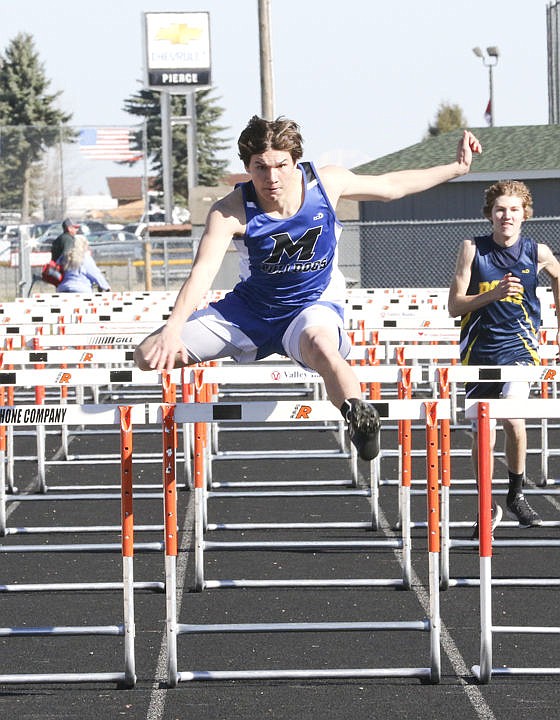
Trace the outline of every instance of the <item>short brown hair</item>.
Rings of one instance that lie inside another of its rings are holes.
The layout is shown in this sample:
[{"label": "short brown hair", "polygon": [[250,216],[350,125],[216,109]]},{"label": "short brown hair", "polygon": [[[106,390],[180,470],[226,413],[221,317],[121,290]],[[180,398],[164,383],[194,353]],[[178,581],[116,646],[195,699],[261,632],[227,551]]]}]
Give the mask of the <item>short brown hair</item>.
[{"label": "short brown hair", "polygon": [[254,115],[250,120],[238,139],[238,145],[239,157],[247,168],[253,155],[263,153],[269,150],[279,150],[289,152],[295,163],[303,156],[303,139],[298,125],[292,120],[282,117],[269,121]]},{"label": "short brown hair", "polygon": [[522,181],[514,180],[498,181],[486,189],[485,194],[485,201],[483,207],[483,216],[490,220],[493,206],[497,198],[503,195],[516,196],[522,200],[522,205],[524,212],[524,219],[530,219],[533,215],[533,201],[531,193],[528,187]]}]

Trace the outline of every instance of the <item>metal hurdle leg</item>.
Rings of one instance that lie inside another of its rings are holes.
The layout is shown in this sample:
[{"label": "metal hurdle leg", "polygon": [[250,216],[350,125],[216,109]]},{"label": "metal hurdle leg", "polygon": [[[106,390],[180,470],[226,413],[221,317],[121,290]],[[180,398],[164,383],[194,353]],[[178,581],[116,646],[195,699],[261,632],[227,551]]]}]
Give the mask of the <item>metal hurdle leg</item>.
[{"label": "metal hurdle leg", "polygon": [[177,614],[176,591],[176,555],[170,554],[166,548],[165,562],[166,594],[166,615],[167,659],[167,681],[169,687],[176,687],[179,680],[177,668]]},{"label": "metal hurdle leg", "polygon": [[176,576],[177,540],[178,534],[177,515],[176,472],[175,456],[176,452],[176,440],[174,413],[174,405],[162,406],[162,416],[163,473],[164,505],[164,537],[165,559],[166,595],[166,627],[168,654],[168,683],[170,687],[175,687],[178,681],[177,664],[177,643]]},{"label": "metal hurdle leg", "polygon": [[182,426],[183,452],[183,481],[185,489],[192,489],[193,485],[192,466],[193,438],[193,430],[192,423],[183,423]]},{"label": "metal hurdle leg", "polygon": [[6,465],[5,461],[6,457],[5,446],[5,436],[0,435],[0,536],[5,536],[6,532],[7,515],[6,512]]},{"label": "metal hurdle leg", "polygon": [[[450,420],[444,418],[440,419],[440,444],[441,466],[441,525],[440,542],[441,546],[440,569],[440,589],[447,589],[449,585],[449,561],[450,537],[449,533],[450,523],[450,494],[451,472],[451,435]],[[445,400],[450,399],[450,388],[447,371],[444,367],[438,374],[439,397]],[[453,417],[453,407],[451,413]]]},{"label": "metal hurdle leg", "polygon": [[380,458],[379,454],[370,464],[369,472],[370,478],[371,508],[372,528],[375,531],[379,529],[379,489],[380,467]]},{"label": "metal hurdle leg", "polygon": [[[7,459],[6,473],[7,489],[13,493],[17,492],[17,489],[14,484],[14,472],[15,474],[14,461],[15,454],[14,447],[14,427],[9,425],[6,428],[6,461]],[[9,405],[14,403],[14,387],[7,387],[4,392],[4,389],[0,390],[0,404],[5,404],[5,400],[7,400],[7,404]]]},{"label": "metal hurdle leg", "polygon": [[549,453],[550,451],[548,437],[548,418],[543,418],[541,422],[541,446],[542,450],[541,459],[541,475],[539,485],[543,487],[549,485]]},{"label": "metal hurdle leg", "polygon": [[[183,452],[183,480],[185,489],[192,489],[193,485],[192,464],[193,440],[193,427],[192,423],[182,423],[182,430]],[[186,381],[186,368],[181,368],[181,394],[182,402],[192,402],[194,398],[193,395],[193,388],[192,384]]]},{"label": "metal hurdle leg", "polygon": [[194,552],[194,559],[195,573],[194,588],[198,593],[205,588],[204,569],[204,533],[207,526],[207,492],[205,476],[205,463],[204,424],[196,422],[194,426],[195,437],[194,460],[194,490],[195,496],[194,541],[195,545]]},{"label": "metal hurdle leg", "polygon": [[403,541],[403,584],[406,589],[410,589],[411,585],[412,570],[411,551],[411,515],[410,494],[411,486],[412,466],[411,462],[412,458],[412,432],[411,421],[407,419],[399,421],[400,429],[399,428],[401,450],[400,459],[400,469],[401,475],[399,489],[399,497],[401,534]]},{"label": "metal hurdle leg", "polygon": [[448,589],[450,576],[450,560],[449,556],[450,546],[449,524],[450,520],[450,488],[446,485],[442,485],[441,490],[441,545],[440,586],[442,590]]},{"label": "metal hurdle leg", "polygon": [[134,537],[133,482],[133,468],[132,464],[133,442],[131,414],[131,407],[120,407],[121,459],[121,514],[122,536],[123,574],[124,631],[125,659],[124,682],[126,687],[133,687],[136,682],[134,643],[135,635],[134,608],[134,575],[133,571]]},{"label": "metal hurdle leg", "polygon": [[432,683],[439,683],[441,675],[441,645],[440,636],[441,628],[439,598],[439,563],[440,541],[439,488],[438,453],[438,435],[437,402],[426,402],[426,450],[427,486],[427,516],[429,563],[430,609],[431,672],[430,679]]},{"label": "metal hurdle leg", "polygon": [[14,426],[7,426],[6,449],[6,454],[7,458],[6,473],[7,488],[12,492],[17,492],[14,482],[15,473],[14,456],[15,458],[14,439]]},{"label": "metal hurdle leg", "polygon": [[37,455],[37,491],[43,493],[47,493],[46,478],[45,455],[46,451],[45,447],[46,431],[44,425],[37,425],[37,435],[36,439]]},{"label": "metal hurdle leg", "polygon": [[473,674],[484,684],[489,682],[492,672],[492,615],[491,592],[491,567],[492,545],[491,516],[491,481],[490,419],[488,403],[482,402],[478,404],[478,456],[479,508],[479,544],[480,566],[480,618],[481,622],[480,641],[480,665],[471,667]]}]

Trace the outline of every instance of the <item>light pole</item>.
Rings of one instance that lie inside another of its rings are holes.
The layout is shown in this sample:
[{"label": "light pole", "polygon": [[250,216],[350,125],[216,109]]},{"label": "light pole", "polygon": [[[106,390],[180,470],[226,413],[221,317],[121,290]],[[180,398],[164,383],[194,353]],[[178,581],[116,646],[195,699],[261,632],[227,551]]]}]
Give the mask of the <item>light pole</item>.
[{"label": "light pole", "polygon": [[490,126],[494,127],[494,114],[493,91],[493,67],[498,64],[499,54],[499,50],[497,46],[491,46],[486,48],[487,55],[478,47],[473,48],[473,52],[477,57],[481,58],[484,66],[489,68],[489,101],[487,111]]}]

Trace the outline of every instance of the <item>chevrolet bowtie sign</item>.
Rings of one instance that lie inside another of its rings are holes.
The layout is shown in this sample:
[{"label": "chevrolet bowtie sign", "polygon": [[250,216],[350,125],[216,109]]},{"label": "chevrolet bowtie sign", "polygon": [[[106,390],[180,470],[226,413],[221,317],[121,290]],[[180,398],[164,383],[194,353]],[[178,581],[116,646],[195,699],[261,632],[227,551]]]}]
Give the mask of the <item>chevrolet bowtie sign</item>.
[{"label": "chevrolet bowtie sign", "polygon": [[210,41],[209,12],[144,13],[144,29],[146,60],[146,82],[148,87],[161,90],[180,91],[188,87],[199,87],[211,86]]}]

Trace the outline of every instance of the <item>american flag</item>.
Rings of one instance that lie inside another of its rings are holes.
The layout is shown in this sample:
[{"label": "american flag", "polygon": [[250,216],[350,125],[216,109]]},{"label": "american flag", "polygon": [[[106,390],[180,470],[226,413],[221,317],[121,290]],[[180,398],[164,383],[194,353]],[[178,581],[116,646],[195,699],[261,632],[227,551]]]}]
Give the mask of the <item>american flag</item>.
[{"label": "american flag", "polygon": [[99,128],[84,128],[79,131],[79,148],[83,155],[89,159],[108,160],[112,160],[118,162],[132,162],[142,158],[142,154],[138,150],[134,150],[130,148],[131,132],[129,128],[109,127],[103,127]]}]

